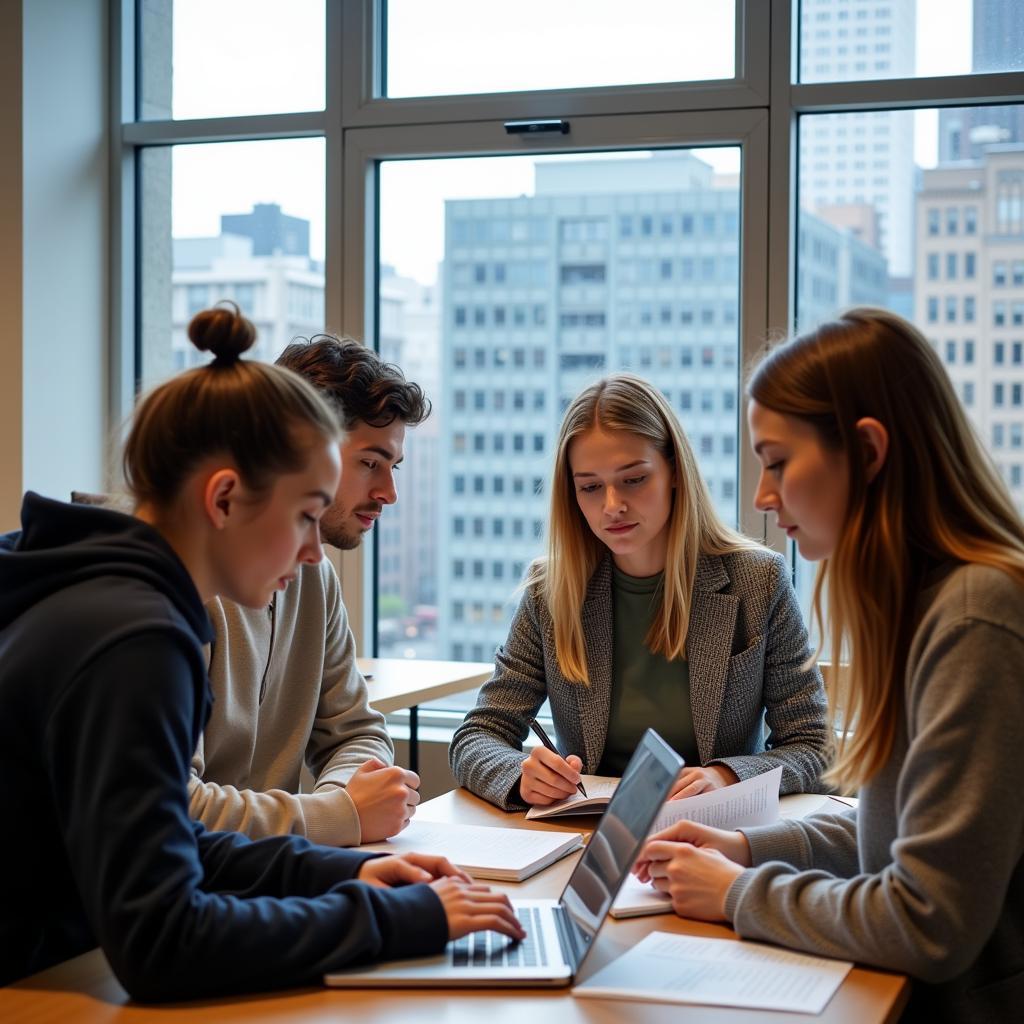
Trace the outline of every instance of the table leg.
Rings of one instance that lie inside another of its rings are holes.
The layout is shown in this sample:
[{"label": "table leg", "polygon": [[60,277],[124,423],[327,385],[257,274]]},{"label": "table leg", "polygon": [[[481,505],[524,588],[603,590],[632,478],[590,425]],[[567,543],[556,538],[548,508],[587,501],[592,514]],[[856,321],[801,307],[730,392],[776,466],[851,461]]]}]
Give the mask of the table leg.
[{"label": "table leg", "polygon": [[409,767],[411,771],[419,773],[418,740],[418,705],[414,705],[409,708]]}]

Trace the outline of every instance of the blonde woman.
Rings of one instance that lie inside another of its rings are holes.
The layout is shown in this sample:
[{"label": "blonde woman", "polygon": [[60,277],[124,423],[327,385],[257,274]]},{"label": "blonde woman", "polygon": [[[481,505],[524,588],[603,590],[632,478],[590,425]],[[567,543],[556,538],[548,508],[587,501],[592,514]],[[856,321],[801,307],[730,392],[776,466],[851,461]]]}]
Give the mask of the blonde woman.
[{"label": "blonde woman", "polygon": [[[783,559],[726,527],[716,515],[693,452],[669,404],[655,387],[637,377],[619,373],[588,387],[569,406],[560,430],[552,481],[548,557],[534,564],[505,645],[497,651],[495,672],[453,739],[449,757],[458,782],[505,810],[552,803],[573,793],[581,773],[619,775],[645,728],[653,725],[688,761],[673,796],[691,796],[782,766],[782,792],[812,789],[824,767],[829,746],[825,698],[819,673],[808,662],[807,634]],[[530,721],[549,699],[562,756],[541,746],[523,755]]]},{"label": "blonde woman", "polygon": [[769,354],[749,383],[751,440],[763,466],[756,505],[774,513],[806,557],[821,560],[814,605],[836,652],[849,652],[849,675],[835,679],[832,693],[847,726],[830,778],[860,794],[858,810],[735,833],[686,825],[653,838],[642,855],[638,873],[671,894],[677,913],[731,923],[742,936],[905,972],[917,979],[910,1008],[913,1020],[986,1022],[1018,1019],[1024,1002],[1024,697],[1024,527],[994,469],[974,436],[938,357],[918,330],[890,312],[857,309]]}]

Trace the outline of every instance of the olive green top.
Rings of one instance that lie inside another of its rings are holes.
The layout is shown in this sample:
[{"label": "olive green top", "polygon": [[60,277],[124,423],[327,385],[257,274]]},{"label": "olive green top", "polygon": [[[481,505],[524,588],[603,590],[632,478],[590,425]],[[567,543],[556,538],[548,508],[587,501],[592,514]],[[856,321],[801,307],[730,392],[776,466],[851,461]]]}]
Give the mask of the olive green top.
[{"label": "olive green top", "polygon": [[613,611],[613,662],[611,702],[607,737],[598,774],[620,776],[646,728],[653,727],[691,765],[699,765],[690,698],[689,666],[686,660],[670,661],[648,649],[645,642],[653,617],[660,605],[663,573],[644,578],[629,576],[613,565],[612,597]]}]

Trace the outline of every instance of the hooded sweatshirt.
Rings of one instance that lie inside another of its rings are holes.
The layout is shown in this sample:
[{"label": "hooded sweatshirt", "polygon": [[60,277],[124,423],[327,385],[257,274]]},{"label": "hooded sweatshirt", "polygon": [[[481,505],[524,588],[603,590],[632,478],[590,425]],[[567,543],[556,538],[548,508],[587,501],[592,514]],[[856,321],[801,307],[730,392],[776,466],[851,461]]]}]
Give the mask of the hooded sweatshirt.
[{"label": "hooded sweatshirt", "polygon": [[0,847],[0,985],[100,945],[124,988],[138,1000],[182,999],[317,982],[324,973],[348,964],[438,952],[448,939],[443,905],[428,885],[382,890],[353,880],[368,854],[318,847],[294,835],[253,841],[236,833],[211,833],[190,819],[187,792],[190,760],[212,705],[202,648],[213,637],[210,623],[188,571],[156,530],[136,519],[107,509],[67,505],[28,493],[22,507],[22,531],[0,536],[0,764],[7,820],[18,824]]}]

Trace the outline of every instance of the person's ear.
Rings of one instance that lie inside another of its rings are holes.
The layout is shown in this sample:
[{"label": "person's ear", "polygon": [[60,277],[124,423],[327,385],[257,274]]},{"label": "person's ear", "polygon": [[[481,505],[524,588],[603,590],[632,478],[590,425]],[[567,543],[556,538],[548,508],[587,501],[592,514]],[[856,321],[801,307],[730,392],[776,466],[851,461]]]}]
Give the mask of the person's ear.
[{"label": "person's ear", "polygon": [[241,488],[240,478],[236,470],[229,468],[223,468],[215,471],[206,481],[203,496],[203,507],[205,514],[216,529],[221,530],[227,527],[232,515],[236,510]]},{"label": "person's ear", "polygon": [[885,463],[887,456],[889,444],[889,434],[884,425],[876,419],[871,417],[864,417],[857,421],[856,428],[861,448],[867,482],[872,482]]}]

